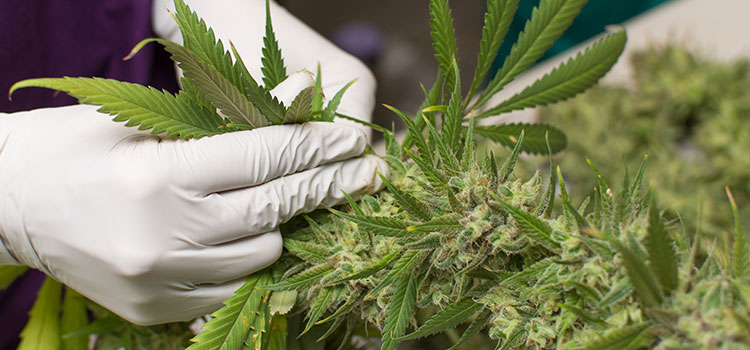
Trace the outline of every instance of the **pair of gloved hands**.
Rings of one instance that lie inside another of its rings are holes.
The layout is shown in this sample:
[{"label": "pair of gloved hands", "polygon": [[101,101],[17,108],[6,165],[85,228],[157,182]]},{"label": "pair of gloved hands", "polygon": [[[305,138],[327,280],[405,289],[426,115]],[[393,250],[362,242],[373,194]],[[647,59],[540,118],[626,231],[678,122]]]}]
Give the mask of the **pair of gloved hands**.
[{"label": "pair of gloved hands", "polygon": [[[0,115],[0,264],[21,264],[39,269],[127,319],[140,325],[185,320],[216,310],[244,281],[246,276],[274,262],[283,250],[278,225],[295,215],[342,202],[342,190],[355,195],[382,187],[375,170],[387,174],[387,167],[379,158],[362,155],[367,142],[365,132],[347,124],[321,123],[274,126],[193,140],[164,139],[114,122],[91,106],[82,105]],[[375,80],[365,66],[321,37],[279,6],[272,4],[274,27],[289,70],[314,69],[320,61],[324,80],[324,92],[328,97],[353,78],[360,79],[347,92],[339,110],[367,120],[373,108]],[[187,1],[214,29],[219,38],[232,39],[254,75],[260,77],[260,56],[265,19],[265,0],[193,1]],[[163,6],[173,7],[170,0],[154,0],[154,21],[156,35],[179,42],[179,30]],[[286,82],[273,91],[283,101],[289,101],[299,90]]]}]

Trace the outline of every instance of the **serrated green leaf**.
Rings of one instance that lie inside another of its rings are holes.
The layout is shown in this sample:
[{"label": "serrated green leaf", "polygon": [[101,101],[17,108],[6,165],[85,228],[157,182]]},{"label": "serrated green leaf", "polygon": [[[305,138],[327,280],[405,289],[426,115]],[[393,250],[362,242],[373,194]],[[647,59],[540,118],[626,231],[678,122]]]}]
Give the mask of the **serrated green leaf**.
[{"label": "serrated green leaf", "polygon": [[264,349],[271,350],[280,349],[282,350],[287,349],[288,328],[287,316],[277,314],[272,317],[269,328],[270,329],[268,341],[265,345]]},{"label": "serrated green leaf", "polygon": [[567,146],[567,139],[564,133],[560,130],[552,126],[544,124],[528,124],[520,123],[518,124],[507,124],[488,126],[475,126],[475,133],[509,148],[514,148],[517,143],[515,139],[523,130],[525,133],[522,151],[533,154],[543,154],[547,153],[547,138],[549,138],[550,148],[553,154],[560,152]]},{"label": "serrated green leaf", "polygon": [[85,303],[85,298],[68,286],[65,290],[65,296],[63,300],[61,322],[62,346],[62,350],[88,350],[89,339],[86,335],[77,336],[65,336],[69,333],[83,328],[87,326],[89,322],[88,313]]},{"label": "serrated green leaf", "polygon": [[325,263],[323,264],[317,265],[295,275],[286,280],[269,285],[263,286],[264,291],[265,290],[279,291],[299,289],[315,283],[321,280],[329,273],[335,269],[330,263]]},{"label": "serrated green leaf", "polygon": [[548,224],[532,214],[514,207],[504,201],[498,196],[494,194],[491,194],[496,201],[515,219],[524,234],[530,236],[533,240],[545,245],[555,248],[559,248],[560,244],[552,240],[552,229]]},{"label": "serrated green leaf", "polygon": [[478,56],[477,64],[468,97],[469,100],[484,81],[495,59],[516,13],[519,0],[487,0],[487,11],[484,17],[484,23]]},{"label": "serrated green leaf", "polygon": [[571,312],[577,316],[581,320],[585,323],[601,324],[605,324],[605,322],[591,314],[589,311],[576,306],[560,303],[559,302],[558,306]]},{"label": "serrated green leaf", "polygon": [[427,254],[425,251],[415,250],[407,250],[394,264],[394,265],[383,280],[371,290],[365,297],[366,300],[372,297],[377,293],[386,287],[391,285],[403,276],[410,275],[418,264],[421,263]]},{"label": "serrated green leaf", "polygon": [[437,189],[443,189],[450,195],[451,191],[448,187],[446,181],[441,173],[438,172],[434,167],[427,163],[422,159],[415,155],[408,149],[404,148],[404,151],[422,171],[422,172],[427,178],[432,186],[433,186]]},{"label": "serrated green leaf", "polygon": [[284,315],[288,313],[294,306],[296,302],[297,294],[298,294],[296,290],[290,290],[288,291],[278,291],[272,292],[269,303],[270,312],[274,315]]},{"label": "serrated green leaf", "polygon": [[339,279],[330,282],[330,284],[338,283],[350,280],[356,280],[368,277],[376,273],[384,268],[388,266],[397,258],[401,256],[402,250],[397,250],[388,254],[375,263],[359,271]]},{"label": "serrated green leaf", "polygon": [[108,79],[96,78],[66,78],[48,78],[24,80],[13,85],[11,92],[23,87],[42,87],[64,91],[73,97],[78,98],[81,103],[101,106],[99,112],[116,116],[113,120],[118,122],[127,121],[126,126],[139,126],[139,130],[150,130],[154,134],[164,133],[166,137],[197,138],[217,134],[224,132],[221,127],[224,123],[223,119],[216,114],[204,110],[196,106],[191,100],[180,94],[176,96],[169,93],[135,84]]},{"label": "serrated green leaf", "polygon": [[[267,344],[270,338],[270,324],[272,317],[268,304],[268,292],[263,292],[258,290],[255,292],[262,293],[261,297],[255,307],[256,313],[247,319],[250,325],[242,350],[263,350],[264,344]],[[269,273],[269,278],[268,283],[273,282],[273,280]]]},{"label": "serrated green leaf", "polygon": [[403,192],[394,185],[384,176],[379,172],[377,173],[385,185],[389,192],[393,195],[396,200],[405,211],[415,217],[424,220],[429,220],[432,215],[430,208],[425,204],[419,200],[408,194]]},{"label": "serrated green leaf", "polygon": [[382,338],[383,344],[380,350],[395,350],[399,341],[395,339],[404,334],[409,323],[412,320],[417,296],[417,278],[409,274],[405,274],[398,279],[394,287],[390,301],[387,307],[385,322],[382,334]]},{"label": "serrated green leaf", "polygon": [[612,287],[608,293],[604,296],[599,304],[599,307],[606,308],[623,299],[633,291],[633,287],[629,280],[626,278],[620,280],[616,285]]},{"label": "serrated green leaf", "polygon": [[549,167],[550,171],[549,175],[547,188],[542,198],[542,202],[538,209],[538,215],[544,215],[548,217],[551,215],[554,204],[555,197],[557,184],[557,177],[555,171],[554,163],[552,155],[553,154],[549,140],[549,134],[545,135],[547,148],[547,152],[549,161]]},{"label": "serrated green leaf", "polygon": [[523,31],[519,36],[518,40],[513,46],[509,55],[505,60],[502,67],[488,85],[484,93],[480,96],[477,105],[481,106],[491,97],[512,81],[518,75],[537,62],[570,25],[587,0],[542,0],[537,8],[532,11],[531,19],[527,22]]},{"label": "serrated green leaf", "polygon": [[620,31],[601,39],[587,49],[559,65],[552,71],[536,81],[525,89],[494,107],[481,113],[477,118],[492,116],[530,107],[543,106],[570,98],[584,91],[598,82],[611,68],[616,62],[624,49],[627,38],[624,30]]},{"label": "serrated green leaf", "polygon": [[564,285],[573,287],[577,291],[579,295],[585,299],[589,300],[598,304],[601,300],[601,296],[598,291],[583,283],[575,281],[563,281],[562,284]]},{"label": "serrated green leaf", "polygon": [[22,275],[26,272],[28,268],[26,266],[6,265],[4,266],[0,266],[0,290],[7,288],[15,279]]},{"label": "serrated green leaf", "polygon": [[346,200],[354,212],[356,216],[366,216],[360,207],[354,199],[348,194],[344,191],[341,192],[344,196]]},{"label": "serrated green leaf", "polygon": [[295,98],[287,110],[284,120],[284,124],[289,124],[302,123],[312,120],[312,104],[315,93],[314,87],[309,87],[302,90]]},{"label": "serrated green leaf", "polygon": [[399,341],[416,339],[439,333],[452,328],[465,321],[482,309],[483,305],[474,301],[470,298],[465,298],[454,304],[450,305],[436,313],[420,327],[414,332],[404,336],[394,339]]},{"label": "serrated green leaf", "polygon": [[472,322],[466,329],[459,339],[447,350],[456,350],[462,345],[481,331],[486,326],[493,315],[492,311],[488,309],[484,309]]},{"label": "serrated green leaf", "polygon": [[315,78],[314,90],[314,94],[312,104],[312,112],[320,112],[322,115],[323,105],[323,97],[322,79],[321,66],[318,61],[317,68]]},{"label": "serrated green leaf", "polygon": [[742,218],[739,213],[739,210],[734,197],[728,186],[726,188],[726,193],[730,203],[734,221],[734,231],[732,255],[731,262],[732,262],[731,267],[733,276],[742,279],[750,277],[750,257],[749,257],[746,239],[743,228],[742,222]]},{"label": "serrated green leaf", "polygon": [[256,324],[256,318],[267,312],[264,300],[268,293],[260,289],[272,282],[271,271],[265,270],[251,275],[242,286],[236,291],[234,296],[224,301],[224,306],[213,314],[213,318],[202,327],[203,331],[199,333],[191,340],[194,344],[190,345],[186,350],[230,350],[241,349],[245,343],[252,327]]},{"label": "serrated green leaf", "polygon": [[515,284],[529,279],[542,274],[549,266],[553,264],[553,259],[547,258],[524,268],[522,271],[513,273],[508,277],[502,280],[499,285],[507,286],[511,286]]},{"label": "serrated green leaf", "polygon": [[462,169],[464,173],[468,173],[471,169],[471,168],[475,163],[476,154],[475,133],[475,120],[473,116],[471,116],[467,128],[466,134],[463,154],[461,158]]},{"label": "serrated green leaf", "polygon": [[619,242],[612,240],[612,244],[620,254],[626,269],[627,274],[631,283],[638,294],[642,304],[647,307],[655,307],[662,303],[662,297],[655,277],[653,273],[639,257],[628,248]]},{"label": "serrated green leaf", "polygon": [[[437,149],[445,171],[454,174],[458,174],[459,170],[459,162],[452,148],[452,144],[445,143],[451,138],[444,133],[443,135],[439,134],[436,128],[431,122],[427,121],[425,124],[427,127],[431,137],[431,141]],[[425,119],[427,118],[423,115]]]},{"label": "serrated green leaf", "polygon": [[353,291],[355,292],[350,293],[345,303],[340,307],[333,313],[327,317],[317,322],[316,321],[316,325],[324,324],[334,319],[342,319],[346,316],[341,316],[348,313],[354,306],[360,302],[361,292],[357,291]]},{"label": "serrated green leaf", "polygon": [[153,41],[160,43],[172,54],[172,60],[178,63],[185,76],[202,95],[225,115],[227,119],[235,123],[244,123],[256,128],[271,125],[260,112],[247,98],[243,93],[224,76],[211,66],[204,63],[195,55],[184,47],[170,41],[156,38],[158,39],[147,39],[138,44],[134,50],[141,46]]},{"label": "serrated green leaf", "polygon": [[512,349],[521,344],[526,337],[527,333],[525,330],[525,324],[521,324],[523,325],[518,325],[514,327],[504,340],[502,346],[497,348],[499,350],[508,350]]},{"label": "serrated green leaf", "polygon": [[285,239],[283,242],[285,248],[291,252],[294,255],[312,264],[320,264],[328,262],[327,258],[332,255],[331,249],[323,245],[317,244],[316,243],[289,239]]},{"label": "serrated green leaf", "polygon": [[[407,127],[407,139],[410,138],[411,142],[415,144],[419,152],[419,155],[424,164],[434,165],[434,161],[432,157],[432,153],[426,142],[423,134],[422,136],[422,127],[418,127],[415,122],[421,121],[422,125],[425,123],[423,118],[417,118],[416,121],[413,121],[401,111],[389,105],[384,104],[384,106],[393,112],[403,120]],[[407,149],[410,147],[405,143],[403,148]]]},{"label": "serrated green leaf", "polygon": [[407,227],[406,230],[412,232],[412,231],[428,233],[431,232],[441,232],[446,233],[463,228],[464,226],[460,224],[458,220],[463,216],[456,213],[451,213],[435,218],[429,221]]},{"label": "serrated green leaf", "polygon": [[332,209],[328,209],[334,214],[357,224],[362,229],[378,234],[389,236],[402,236],[407,233],[406,228],[410,226],[411,223],[390,217],[357,216],[348,214]]},{"label": "serrated green leaf", "polygon": [[461,139],[463,115],[463,101],[461,95],[460,73],[457,60],[453,59],[451,67],[454,81],[446,112],[444,114],[442,133],[442,140],[452,151],[454,157],[462,154],[462,146]]},{"label": "serrated green leaf", "polygon": [[287,78],[287,72],[279,45],[276,39],[272,24],[269,0],[266,0],[266,16],[265,35],[263,39],[264,45],[262,49],[261,68],[264,84],[266,89],[271,90]]},{"label": "serrated green leaf", "polygon": [[345,93],[356,81],[356,79],[349,82],[341,88],[327,104],[325,109],[323,110],[321,118],[322,121],[332,122],[336,114],[336,110],[337,110],[342,100]]},{"label": "serrated green leaf", "polygon": [[628,345],[636,339],[648,328],[650,324],[646,322],[642,322],[622,327],[614,328],[609,331],[600,338],[585,345],[581,350],[599,350],[603,349],[612,350],[623,350],[628,349]]},{"label": "serrated green leaf", "polygon": [[524,143],[525,137],[525,130],[521,130],[517,139],[514,137],[510,139],[515,143],[515,144],[510,155],[508,157],[504,163],[500,175],[499,180],[502,184],[509,180],[516,167],[517,161]]},{"label": "serrated green leaf", "polygon": [[58,282],[51,278],[47,277],[38,293],[37,298],[29,314],[29,319],[27,323],[20,334],[20,343],[17,350],[56,350],[61,349],[60,320],[59,320],[62,285]]},{"label": "serrated green leaf", "polygon": [[333,298],[334,288],[323,288],[315,298],[312,303],[307,314],[308,321],[304,329],[300,335],[303,335],[308,332],[323,315],[327,309],[331,302],[332,296]]},{"label": "serrated green leaf", "polygon": [[673,240],[665,228],[655,201],[652,200],[649,212],[649,222],[648,233],[644,241],[649,257],[649,268],[653,271],[656,278],[665,294],[668,295],[677,288],[678,282],[678,259],[675,250]]},{"label": "serrated green leaf", "polygon": [[240,67],[235,67],[230,54],[225,49],[222,42],[216,39],[213,29],[207,26],[204,20],[188,7],[183,0],[174,0],[176,12],[173,16],[179,27],[183,40],[183,46],[198,57],[206,64],[211,66],[228,80],[236,87],[241,89],[243,85],[242,73]]},{"label": "serrated green leaf", "polygon": [[429,4],[431,35],[433,39],[433,46],[435,53],[435,57],[438,63],[439,67],[445,78],[446,87],[452,92],[454,85],[457,81],[452,73],[451,66],[454,60],[458,60],[457,46],[454,25],[448,0],[431,0]]},{"label": "serrated green leaf", "polygon": [[[429,92],[425,92],[425,98],[419,109],[423,114],[426,108],[437,105],[442,93],[442,76],[439,71],[436,80]],[[419,140],[424,141],[423,135],[421,133],[425,125],[425,120],[418,114],[414,121],[413,129],[408,129],[412,132],[407,133],[402,144],[402,147],[407,148],[411,148],[415,141]],[[421,87],[424,91],[424,86]],[[391,108],[393,107],[385,106]]]}]

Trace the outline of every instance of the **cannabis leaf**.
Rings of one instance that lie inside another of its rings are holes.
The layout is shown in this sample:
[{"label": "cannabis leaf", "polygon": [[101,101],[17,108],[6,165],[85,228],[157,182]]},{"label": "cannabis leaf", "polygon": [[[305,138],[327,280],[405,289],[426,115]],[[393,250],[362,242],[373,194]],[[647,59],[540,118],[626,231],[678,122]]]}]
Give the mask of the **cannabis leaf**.
[{"label": "cannabis leaf", "polygon": [[37,299],[29,314],[30,318],[20,335],[21,341],[17,350],[54,350],[61,349],[60,326],[60,322],[59,318],[62,287],[60,283],[51,278],[47,277],[38,293]]},{"label": "cannabis leaf", "polygon": [[10,94],[19,88],[30,87],[42,87],[64,91],[76,98],[82,103],[102,106],[98,111],[115,116],[114,121],[126,121],[126,126],[137,126],[143,130],[151,129],[153,134],[164,133],[166,137],[197,138],[225,132],[221,127],[226,123],[218,114],[201,109],[192,103],[183,94],[173,95],[167,92],[135,84],[108,79],[96,78],[45,78],[25,80],[15,84],[11,87]]},{"label": "cannabis leaf", "polygon": [[191,341],[195,342],[187,350],[226,350],[241,349],[251,330],[251,325],[255,324],[256,318],[266,311],[259,306],[264,305],[264,299],[268,293],[259,288],[272,283],[271,271],[265,270],[250,276],[242,287],[236,291],[234,296],[224,301],[225,306],[214,313],[212,319],[202,327],[204,331],[195,336]]},{"label": "cannabis leaf", "polygon": [[565,134],[555,127],[545,124],[529,124],[519,123],[517,124],[508,124],[484,126],[475,126],[475,133],[507,147],[511,148],[516,146],[517,137],[523,129],[524,133],[524,139],[522,151],[533,154],[543,154],[547,153],[547,142],[549,140],[550,150],[553,154],[561,151],[566,147],[567,141]]},{"label": "cannabis leaf", "polygon": [[88,325],[89,321],[88,313],[84,297],[67,286],[65,290],[65,295],[62,306],[61,326],[62,342],[62,346],[63,350],[88,350],[89,338],[83,335],[75,336],[70,336],[66,334],[83,328]]},{"label": "cannabis leaf", "polygon": [[490,97],[498,92],[518,75],[536,62],[545,53],[570,25],[587,0],[542,0],[538,7],[534,8],[531,18],[527,23],[517,42],[513,46],[509,55],[505,60],[502,67],[488,85],[485,91],[478,100],[477,105],[483,105]]},{"label": "cannabis leaf", "polygon": [[7,288],[14,280],[27,271],[27,267],[23,266],[11,265],[6,265],[4,266],[0,266],[0,290]]},{"label": "cannabis leaf", "polygon": [[395,338],[400,341],[415,339],[438,333],[454,327],[466,320],[483,308],[482,304],[474,302],[471,298],[464,298],[464,299],[437,312],[416,331],[403,337]]},{"label": "cannabis leaf", "polygon": [[435,52],[435,56],[438,62],[440,70],[446,78],[446,87],[453,92],[454,86],[458,81],[452,73],[452,69],[453,61],[458,59],[456,39],[451,11],[447,0],[433,0],[429,2],[430,20],[430,25],[432,29],[431,35],[433,39],[433,45]]},{"label": "cannabis leaf", "polygon": [[403,274],[394,287],[387,309],[386,314],[385,324],[382,337],[383,343],[381,350],[395,350],[398,343],[397,338],[404,334],[406,328],[413,317],[413,311],[415,306],[417,294],[417,279],[408,274]]},{"label": "cannabis leaf", "polygon": [[564,100],[578,94],[592,86],[607,73],[616,62],[624,49],[627,35],[624,31],[619,31],[597,41],[594,45],[563,63],[528,87],[496,106],[481,113],[477,118],[481,118],[505,113],[525,108],[545,105]]},{"label": "cannabis leaf", "polygon": [[287,72],[279,45],[276,39],[272,24],[269,0],[266,0],[266,18],[265,35],[263,39],[264,45],[262,49],[262,65],[261,69],[263,74],[263,80],[266,89],[271,90],[281,82],[287,78]]},{"label": "cannabis leaf", "polygon": [[677,288],[678,282],[678,260],[675,252],[673,240],[665,228],[660,216],[655,200],[652,200],[649,212],[649,223],[648,234],[645,240],[645,244],[649,255],[649,267],[654,273],[664,293],[668,295]]}]

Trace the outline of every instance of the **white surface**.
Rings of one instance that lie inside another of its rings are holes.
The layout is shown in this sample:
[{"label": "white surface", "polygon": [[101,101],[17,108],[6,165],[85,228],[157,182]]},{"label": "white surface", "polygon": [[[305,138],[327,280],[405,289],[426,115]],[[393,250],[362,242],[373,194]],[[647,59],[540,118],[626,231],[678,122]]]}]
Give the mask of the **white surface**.
[{"label": "white surface", "polygon": [[[630,64],[630,54],[646,47],[671,42],[677,42],[715,59],[726,60],[750,56],[750,22],[747,17],[750,13],[750,0],[673,0],[638,16],[624,23],[628,36],[628,42],[623,55],[609,73],[599,83],[612,84],[628,84],[633,68]],[[520,76],[493,99],[498,103],[529,85],[559,64],[592,43],[595,38],[564,53],[549,59]],[[519,111],[496,118],[488,118],[481,124],[489,124],[494,122],[527,121],[533,120],[535,113],[534,109]]]}]

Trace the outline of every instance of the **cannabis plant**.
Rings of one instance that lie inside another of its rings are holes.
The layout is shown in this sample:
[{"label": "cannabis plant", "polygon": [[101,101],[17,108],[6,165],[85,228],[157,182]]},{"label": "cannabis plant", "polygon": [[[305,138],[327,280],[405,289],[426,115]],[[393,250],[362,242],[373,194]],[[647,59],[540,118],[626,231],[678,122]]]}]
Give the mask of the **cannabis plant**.
[{"label": "cannabis plant", "polygon": [[[569,101],[539,110],[540,119],[565,130],[569,140],[565,155],[560,162],[570,186],[588,192],[595,186],[595,180],[582,165],[587,156],[599,165],[602,172],[611,176],[622,177],[626,165],[636,168],[644,153],[649,153],[650,163],[659,164],[648,172],[649,182],[659,193],[669,218],[680,219],[688,231],[700,230],[708,235],[719,236],[732,222],[730,211],[720,209],[725,205],[724,186],[732,186],[745,226],[750,225],[750,155],[747,144],[750,134],[747,118],[750,112],[750,62],[747,58],[724,62],[709,59],[706,54],[689,50],[675,43],[655,46],[631,54],[631,65],[636,68],[628,87],[599,85]],[[525,165],[531,174],[544,160]],[[615,158],[619,162],[607,162]]]},{"label": "cannabis plant", "polygon": [[[542,0],[499,71],[483,84],[518,4],[518,0],[489,0],[476,72],[469,88],[462,90],[454,30],[448,0],[431,0],[429,6],[439,77],[414,117],[387,105],[408,126],[405,140],[396,140],[392,132],[375,126],[384,134],[392,177],[384,180],[386,191],[358,200],[347,195],[349,205],[295,219],[284,228],[286,252],[276,264],[251,276],[191,341],[190,349],[262,349],[323,348],[325,340],[335,340],[343,348],[350,348],[352,333],[380,335],[383,349],[395,349],[400,342],[432,335],[460,326],[464,333],[445,347],[456,348],[481,331],[497,342],[497,349],[590,349],[673,348],[687,344],[692,348],[737,348],[748,342],[745,324],[749,324],[747,250],[741,225],[719,245],[709,241],[707,256],[702,239],[672,232],[664,222],[652,196],[642,192],[643,163],[634,179],[624,178],[622,191],[614,192],[592,162],[590,166],[598,184],[594,195],[575,208],[560,170],[551,165],[547,184],[538,173],[526,180],[512,175],[520,153],[556,154],[567,142],[561,131],[550,126],[529,124],[477,125],[479,119],[555,102],[574,96],[596,83],[618,59],[627,40],[624,31],[611,33],[510,98],[492,106],[491,98],[538,60],[570,24],[586,0]],[[200,19],[180,0],[176,0],[176,18],[184,36],[184,47],[161,39],[148,39],[134,49],[153,41],[163,44],[184,71],[183,90],[175,95],[136,85],[100,79],[36,79],[17,83],[12,89],[37,85],[65,91],[123,122],[170,137],[200,137],[288,122],[332,121],[343,89],[323,107],[318,73],[316,87],[302,91],[289,108],[273,98],[268,90],[287,76],[268,21],[263,60],[265,85],[258,84],[247,72],[235,50],[233,58]],[[44,341],[59,347],[60,327],[70,327],[71,321],[58,325],[60,286],[51,280],[43,288],[23,337],[22,347]],[[68,340],[87,333],[120,332],[125,347],[135,348],[133,337],[155,331],[119,324],[106,315],[88,326],[66,334]],[[478,156],[474,142],[481,136],[512,148],[511,155],[499,165],[493,156]],[[79,298],[75,307],[64,307],[63,316],[80,321],[86,305]],[[562,212],[552,213],[559,181]],[[321,341],[315,345],[305,341],[312,334]],[[166,333],[157,347],[169,347]]]}]

